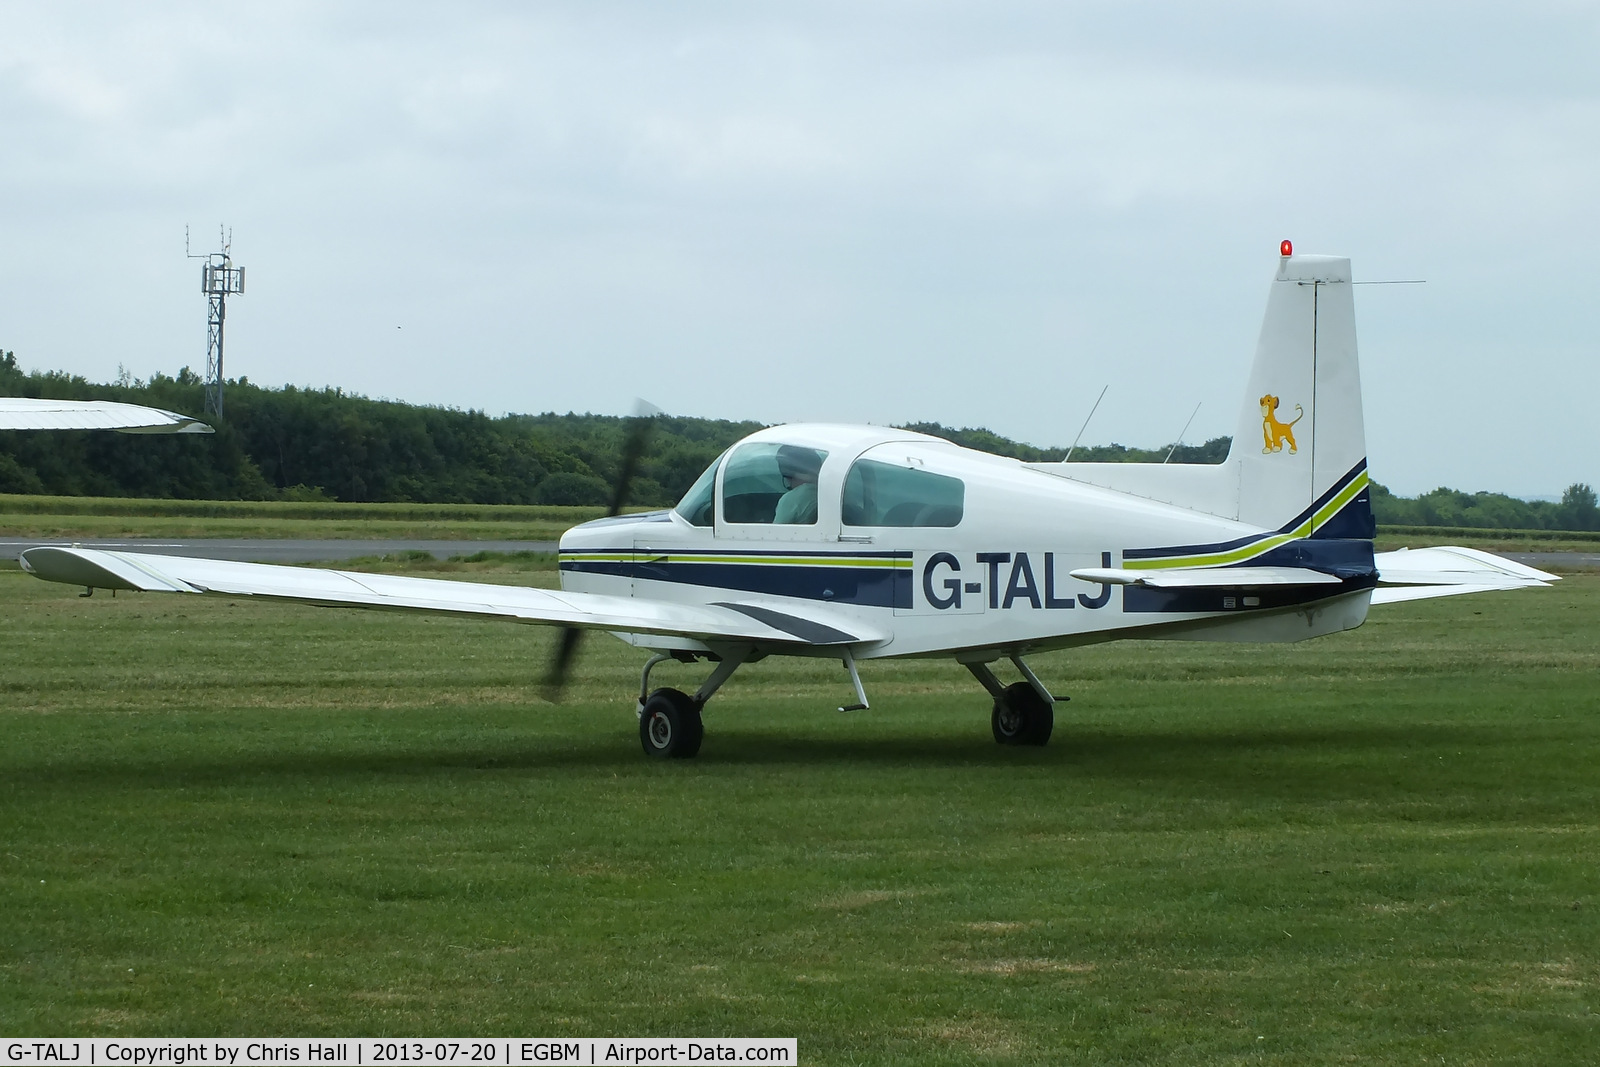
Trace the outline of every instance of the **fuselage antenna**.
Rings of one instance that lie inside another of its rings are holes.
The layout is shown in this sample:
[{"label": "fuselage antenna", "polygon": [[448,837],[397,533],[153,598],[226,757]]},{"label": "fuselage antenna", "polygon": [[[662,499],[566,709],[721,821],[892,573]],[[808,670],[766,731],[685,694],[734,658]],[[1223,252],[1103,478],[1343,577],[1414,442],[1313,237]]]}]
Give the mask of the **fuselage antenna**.
[{"label": "fuselage antenna", "polygon": [[1064,463],[1070,460],[1070,456],[1075,449],[1100,403],[1109,388],[1109,382],[1103,388],[1101,393],[1092,407],[1071,447],[1062,461]]},{"label": "fuselage antenna", "polygon": [[1195,416],[1196,416],[1201,405],[1198,401],[1196,406],[1177,438],[1173,443],[1166,456],[1163,460],[1163,466],[1167,463],[1184,437]]}]

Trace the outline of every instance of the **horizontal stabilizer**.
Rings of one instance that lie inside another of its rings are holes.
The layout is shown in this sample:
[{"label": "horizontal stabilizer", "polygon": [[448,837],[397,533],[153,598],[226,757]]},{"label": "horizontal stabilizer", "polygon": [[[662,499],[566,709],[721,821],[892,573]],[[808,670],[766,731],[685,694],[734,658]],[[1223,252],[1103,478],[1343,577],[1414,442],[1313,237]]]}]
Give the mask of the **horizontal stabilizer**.
[{"label": "horizontal stabilizer", "polygon": [[1481,592],[1542,586],[1561,579],[1557,576],[1497,555],[1465,547],[1444,546],[1379,553],[1375,555],[1380,585],[1373,593],[1372,604],[1381,604]]},{"label": "horizontal stabilizer", "polygon": [[1134,570],[1118,568],[1087,568],[1070,571],[1071,577],[1085,581],[1110,585],[1141,586],[1155,588],[1251,588],[1270,586],[1340,585],[1342,581],[1339,577],[1307,568],[1265,566],[1261,567],[1218,567],[1176,568],[1157,570]]},{"label": "horizontal stabilizer", "polygon": [[344,606],[504,619],[517,622],[687,637],[695,640],[753,642],[757,644],[823,646],[879,642],[888,635],[822,607],[783,604],[781,611],[770,603],[699,605],[626,597],[428,578],[306,568],[78,548],[38,547],[22,552],[23,568],[43,579],[84,587],[264,598],[328,606]]}]

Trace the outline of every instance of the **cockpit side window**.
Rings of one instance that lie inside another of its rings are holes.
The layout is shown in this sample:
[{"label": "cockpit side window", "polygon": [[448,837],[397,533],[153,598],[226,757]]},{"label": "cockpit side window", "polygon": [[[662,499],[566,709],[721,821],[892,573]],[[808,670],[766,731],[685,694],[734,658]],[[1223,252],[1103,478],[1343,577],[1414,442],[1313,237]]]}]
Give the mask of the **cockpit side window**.
[{"label": "cockpit side window", "polygon": [[729,459],[723,479],[723,519],[731,523],[814,525],[817,520],[817,477],[828,452],[797,445],[756,442],[737,447]]},{"label": "cockpit side window", "polygon": [[715,480],[718,468],[728,453],[724,452],[713,461],[697,479],[675,507],[675,512],[694,526],[709,527],[714,524],[715,514],[714,498]]},{"label": "cockpit side window", "polygon": [[955,527],[961,522],[964,511],[964,483],[959,479],[916,468],[861,458],[851,468],[846,478],[842,500],[842,520],[845,525],[887,527]]}]

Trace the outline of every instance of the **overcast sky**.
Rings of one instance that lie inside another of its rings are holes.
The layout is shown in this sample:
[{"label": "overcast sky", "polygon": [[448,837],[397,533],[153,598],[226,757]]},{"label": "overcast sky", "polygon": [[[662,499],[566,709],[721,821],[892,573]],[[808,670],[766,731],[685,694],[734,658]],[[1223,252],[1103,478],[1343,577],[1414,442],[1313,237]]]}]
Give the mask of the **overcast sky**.
[{"label": "overcast sky", "polygon": [[226,222],[248,291],[229,306],[226,372],[263,384],[332,385],[373,396],[483,410],[628,412],[637,396],[675,413],[768,421],[938,422],[985,427],[1038,445],[1069,444],[1103,384],[1111,388],[1083,440],[1153,446],[1171,441],[1200,402],[1187,442],[1233,431],[1281,238],[1302,250],[1350,256],[1358,280],[1427,279],[1426,283],[1356,289],[1372,474],[1405,495],[1442,485],[1536,495],[1599,479],[1600,11],[1594,4],[798,3],[0,3],[0,344],[29,369],[61,369],[99,380],[205,367],[205,302],[183,236],[212,251]]}]

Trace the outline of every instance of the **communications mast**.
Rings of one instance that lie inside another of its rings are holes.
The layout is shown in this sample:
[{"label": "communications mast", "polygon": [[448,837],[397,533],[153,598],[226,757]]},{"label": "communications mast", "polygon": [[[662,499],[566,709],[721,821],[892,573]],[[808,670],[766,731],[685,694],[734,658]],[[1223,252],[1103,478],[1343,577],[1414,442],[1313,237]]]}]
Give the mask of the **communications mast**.
[{"label": "communications mast", "polygon": [[220,420],[223,415],[223,384],[224,328],[227,294],[242,294],[244,287],[244,268],[234,266],[231,257],[231,231],[219,226],[220,252],[197,254],[190,252],[188,230],[186,226],[186,256],[202,259],[202,292],[208,296],[208,325],[206,374],[204,390],[204,411]]}]

